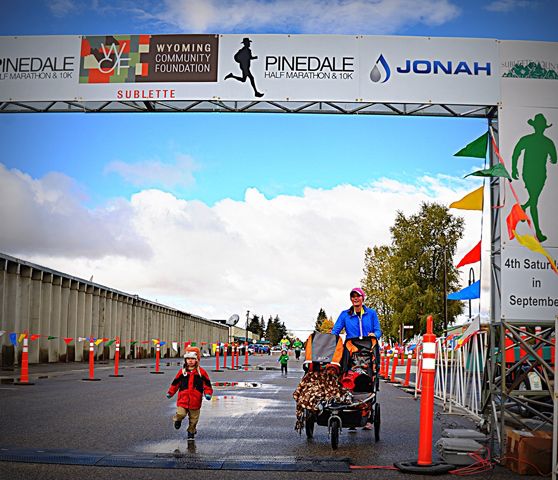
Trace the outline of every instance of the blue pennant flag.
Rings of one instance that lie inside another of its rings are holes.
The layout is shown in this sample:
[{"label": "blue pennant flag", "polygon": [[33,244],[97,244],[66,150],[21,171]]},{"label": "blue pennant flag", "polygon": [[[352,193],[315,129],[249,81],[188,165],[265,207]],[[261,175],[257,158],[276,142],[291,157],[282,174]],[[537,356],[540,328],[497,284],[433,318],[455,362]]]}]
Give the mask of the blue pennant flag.
[{"label": "blue pennant flag", "polygon": [[10,333],[9,336],[10,341],[13,346],[17,346],[17,333]]},{"label": "blue pennant flag", "polygon": [[467,287],[457,292],[451,293],[447,295],[448,300],[467,300],[480,298],[480,280],[473,283]]},{"label": "blue pennant flag", "polygon": [[158,344],[161,346],[162,346],[166,344],[168,342],[163,341]]}]

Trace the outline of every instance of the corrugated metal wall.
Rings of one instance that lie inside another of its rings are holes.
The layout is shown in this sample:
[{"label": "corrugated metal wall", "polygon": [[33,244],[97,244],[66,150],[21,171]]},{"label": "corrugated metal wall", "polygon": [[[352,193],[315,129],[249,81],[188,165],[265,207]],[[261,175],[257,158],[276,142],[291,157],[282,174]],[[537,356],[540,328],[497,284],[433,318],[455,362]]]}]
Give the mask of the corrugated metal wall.
[{"label": "corrugated metal wall", "polygon": [[[13,333],[18,338],[24,332],[41,335],[38,339],[29,342],[29,363],[88,360],[89,343],[78,339],[89,337],[113,339],[119,335],[121,341],[120,352],[122,358],[136,358],[154,355],[154,338],[168,343],[161,348],[161,356],[179,356],[171,347],[171,342],[177,342],[181,348],[185,342],[208,343],[203,348],[209,350],[209,343],[228,341],[228,327],[197,316],[162,305],[122,292],[15,258],[0,253],[0,330],[6,332],[0,337],[1,347],[1,366],[8,366],[18,363],[21,352],[21,343],[13,344]],[[106,341],[96,347],[96,358],[114,358],[115,344],[108,346]],[[63,338],[73,339],[66,343]],[[48,336],[57,337],[49,340]]]}]

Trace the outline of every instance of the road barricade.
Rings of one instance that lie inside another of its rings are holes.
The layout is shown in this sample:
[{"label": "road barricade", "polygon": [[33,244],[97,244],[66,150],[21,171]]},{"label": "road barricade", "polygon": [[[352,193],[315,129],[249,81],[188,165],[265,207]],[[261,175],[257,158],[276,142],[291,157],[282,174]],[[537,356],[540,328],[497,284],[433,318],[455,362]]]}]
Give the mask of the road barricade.
[{"label": "road barricade", "polygon": [[89,377],[81,380],[86,381],[100,381],[100,379],[94,377],[94,349],[95,345],[93,337],[89,337]]},{"label": "road barricade", "polygon": [[427,320],[427,333],[423,335],[423,344],[422,389],[420,407],[420,425],[419,436],[418,457],[418,461],[409,461],[397,462],[394,464],[397,468],[406,473],[437,474],[446,473],[455,468],[454,465],[450,465],[443,462],[432,462],[432,437],[434,405],[434,385],[436,366],[436,336],[433,332],[433,319],[430,315]]},{"label": "road barricade", "polygon": [[123,375],[119,373],[119,368],[120,346],[120,338],[116,337],[115,347],[114,364],[114,374],[108,375],[111,377],[123,377]]},{"label": "road barricade", "polygon": [[29,381],[28,360],[28,331],[24,332],[22,355],[21,364],[20,380],[13,383],[16,385],[25,386],[29,385],[33,385],[35,384]]}]

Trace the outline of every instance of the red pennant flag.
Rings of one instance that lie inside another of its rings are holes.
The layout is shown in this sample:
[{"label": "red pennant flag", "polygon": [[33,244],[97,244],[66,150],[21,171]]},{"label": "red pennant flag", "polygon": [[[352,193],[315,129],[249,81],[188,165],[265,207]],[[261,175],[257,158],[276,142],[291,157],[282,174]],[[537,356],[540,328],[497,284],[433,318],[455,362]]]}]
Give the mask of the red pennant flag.
[{"label": "red pennant flag", "polygon": [[530,227],[531,223],[529,218],[525,212],[518,203],[513,205],[510,213],[506,219],[507,226],[508,230],[509,239],[512,240],[515,236],[514,229],[515,231],[518,221],[527,221]]},{"label": "red pennant flag", "polygon": [[42,336],[39,334],[32,334],[30,338],[31,341],[33,341],[39,338],[40,337]]},{"label": "red pennant flag", "polygon": [[477,245],[468,253],[465,255],[457,265],[456,268],[460,268],[462,266],[478,262],[481,260],[481,241],[479,241]]},{"label": "red pennant flag", "polygon": [[147,344],[150,342],[147,340],[145,341],[141,341],[141,344]]},{"label": "red pennant flag", "polygon": [[69,343],[74,339],[72,338],[63,338],[64,342],[68,345],[69,345]]}]

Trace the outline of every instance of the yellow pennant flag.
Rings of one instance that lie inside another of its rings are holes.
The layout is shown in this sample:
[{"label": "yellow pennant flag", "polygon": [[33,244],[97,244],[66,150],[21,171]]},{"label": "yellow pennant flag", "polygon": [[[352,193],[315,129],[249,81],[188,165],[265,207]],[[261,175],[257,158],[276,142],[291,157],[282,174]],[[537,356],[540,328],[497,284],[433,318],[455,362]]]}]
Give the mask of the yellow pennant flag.
[{"label": "yellow pennant flag", "polygon": [[463,197],[462,199],[452,203],[448,207],[452,208],[468,210],[478,210],[482,211],[483,207],[483,188],[482,186],[477,189]]},{"label": "yellow pennant flag", "polygon": [[99,338],[94,342],[97,347],[102,341],[103,343],[103,339],[101,338]]},{"label": "yellow pennant flag", "polygon": [[152,341],[155,345],[161,342],[157,339],[152,339]]},{"label": "yellow pennant flag", "polygon": [[21,343],[26,336],[26,334],[25,333],[21,333],[19,336],[18,341],[18,343]]},{"label": "yellow pennant flag", "polygon": [[543,255],[547,258],[554,272],[558,274],[558,270],[554,261],[547,251],[541,245],[537,238],[530,234],[520,235],[515,231],[513,232],[519,243],[527,248],[532,251]]}]

